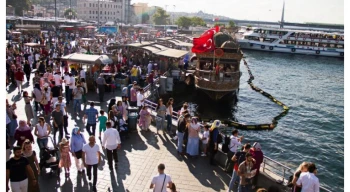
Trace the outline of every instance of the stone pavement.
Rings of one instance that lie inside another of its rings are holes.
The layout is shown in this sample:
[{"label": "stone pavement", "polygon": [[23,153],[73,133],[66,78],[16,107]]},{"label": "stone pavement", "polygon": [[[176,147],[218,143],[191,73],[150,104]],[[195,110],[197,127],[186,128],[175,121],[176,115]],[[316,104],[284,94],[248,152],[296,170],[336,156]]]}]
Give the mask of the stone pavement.
[{"label": "stone pavement", "polygon": [[[142,132],[139,131],[131,133],[129,139],[122,141],[122,147],[118,152],[119,164],[119,168],[111,174],[108,168],[106,156],[103,151],[101,164],[98,169],[98,174],[97,191],[102,192],[112,191],[117,192],[122,192],[126,191],[135,192],[145,192],[152,191],[149,188],[153,176],[157,174],[157,166],[160,162],[165,164],[165,172],[171,176],[173,181],[176,185],[177,191],[184,192],[192,192],[199,191],[203,192],[226,191],[230,178],[221,168],[210,166],[208,157],[189,158],[178,156],[176,150],[176,144],[169,136],[161,133],[159,136],[154,135],[155,129],[152,125],[151,132]],[[42,174],[39,180],[40,187],[42,192],[48,192],[59,191],[66,192],[75,191],[82,192],[89,191],[92,185],[88,181],[86,175],[78,175],[75,166],[74,159],[71,157],[72,162],[70,178],[66,180],[63,169],[58,179],[56,175]],[[9,87],[7,98],[10,104],[17,100],[17,110],[18,120],[26,120],[24,109],[24,103],[23,99],[13,87]],[[95,101],[97,110],[103,109],[107,111],[107,106],[110,99],[116,97],[117,101],[122,99],[118,96],[121,94],[119,90],[115,93],[107,93],[105,96],[105,102],[99,104],[97,94],[89,91],[87,99],[90,101]],[[71,115],[73,101],[67,108],[69,113],[69,133],[71,133],[71,129],[77,126],[81,128],[82,132],[87,140],[88,136],[82,123],[82,116]],[[32,85],[28,86],[24,83],[26,92],[27,90],[30,94],[32,90]],[[33,146],[35,151],[39,151],[36,142]],[[38,118],[35,118],[32,124],[36,124]],[[96,136],[98,136],[98,123],[97,126]],[[50,118],[46,118],[48,123]],[[96,139],[97,143],[101,141]]]}]

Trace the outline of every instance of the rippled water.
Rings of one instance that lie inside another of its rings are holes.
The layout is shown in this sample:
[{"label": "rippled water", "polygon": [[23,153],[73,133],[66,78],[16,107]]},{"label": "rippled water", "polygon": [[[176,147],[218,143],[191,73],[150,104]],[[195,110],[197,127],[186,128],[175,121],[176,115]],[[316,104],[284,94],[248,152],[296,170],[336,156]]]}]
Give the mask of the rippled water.
[{"label": "rippled water", "polygon": [[[289,113],[279,121],[278,126],[272,131],[239,131],[245,138],[245,143],[257,141],[261,143],[264,154],[290,167],[295,168],[303,161],[315,162],[318,169],[318,177],[323,186],[334,191],[344,191],[344,60],[336,58],[319,57],[250,51],[245,51],[245,57],[255,78],[254,84],[290,107]],[[241,66],[242,75],[237,103],[212,104],[199,101],[193,102],[196,112],[202,117],[236,118],[239,122],[254,123],[270,123],[272,118],[281,112],[282,108],[260,94],[252,90],[246,82],[249,77],[246,69],[242,61]]]}]

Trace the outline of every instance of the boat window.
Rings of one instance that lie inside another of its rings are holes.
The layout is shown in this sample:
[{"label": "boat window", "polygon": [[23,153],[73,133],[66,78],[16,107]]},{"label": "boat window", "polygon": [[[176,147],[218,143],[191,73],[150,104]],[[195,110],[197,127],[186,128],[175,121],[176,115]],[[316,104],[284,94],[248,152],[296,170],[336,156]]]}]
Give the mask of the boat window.
[{"label": "boat window", "polygon": [[341,44],[339,44],[338,43],[337,48],[343,48],[345,47]]},{"label": "boat window", "polygon": [[336,46],[334,44],[330,44],[330,47],[333,48]]}]

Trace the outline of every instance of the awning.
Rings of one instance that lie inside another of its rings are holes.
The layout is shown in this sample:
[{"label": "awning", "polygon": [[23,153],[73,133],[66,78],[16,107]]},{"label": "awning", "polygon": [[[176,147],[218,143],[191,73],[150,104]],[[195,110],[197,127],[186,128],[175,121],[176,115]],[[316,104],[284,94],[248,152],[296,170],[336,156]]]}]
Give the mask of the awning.
[{"label": "awning", "polygon": [[95,41],[95,39],[89,38],[81,38],[82,41]]},{"label": "awning", "polygon": [[26,43],[23,45],[30,47],[47,47],[43,44],[31,43]]},{"label": "awning", "polygon": [[78,62],[88,64],[108,64],[114,62],[106,55],[92,55],[84,54],[72,53],[74,54],[67,55],[61,58],[61,59],[69,61]]},{"label": "awning", "polygon": [[169,49],[156,53],[156,55],[164,56],[166,57],[179,58],[187,54],[189,52],[187,51],[180,50],[174,49]]},{"label": "awning", "polygon": [[87,26],[83,28],[87,29],[95,29],[97,27],[91,26]]}]

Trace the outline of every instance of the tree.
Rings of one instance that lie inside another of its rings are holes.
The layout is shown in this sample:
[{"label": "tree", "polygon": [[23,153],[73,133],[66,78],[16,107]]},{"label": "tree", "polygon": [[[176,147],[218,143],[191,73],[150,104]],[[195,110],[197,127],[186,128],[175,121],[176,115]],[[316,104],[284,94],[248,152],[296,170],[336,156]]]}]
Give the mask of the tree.
[{"label": "tree", "polygon": [[192,21],[191,18],[184,16],[180,17],[179,17],[176,22],[177,25],[184,28],[187,28],[192,25]]},{"label": "tree", "polygon": [[71,19],[77,16],[77,14],[75,10],[71,8],[69,8],[65,10],[64,15],[65,17]]},{"label": "tree", "polygon": [[166,25],[167,23],[167,19],[168,21],[169,16],[164,9],[158,7],[155,14],[153,16],[153,22],[157,25]]},{"label": "tree", "polygon": [[198,17],[192,17],[191,20],[192,20],[192,24],[195,26],[206,26],[206,23],[202,18]]},{"label": "tree", "polygon": [[31,1],[29,0],[6,0],[6,4],[7,6],[11,6],[14,7],[15,11],[15,15],[23,16],[23,11],[28,11],[31,7]]},{"label": "tree", "polygon": [[235,26],[235,22],[231,20],[230,22],[229,20],[229,24],[228,24],[230,28],[236,27]]},{"label": "tree", "polygon": [[148,23],[148,22],[150,18],[149,14],[148,13],[144,13],[143,15],[142,13],[141,22],[142,24],[147,23]]}]

